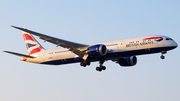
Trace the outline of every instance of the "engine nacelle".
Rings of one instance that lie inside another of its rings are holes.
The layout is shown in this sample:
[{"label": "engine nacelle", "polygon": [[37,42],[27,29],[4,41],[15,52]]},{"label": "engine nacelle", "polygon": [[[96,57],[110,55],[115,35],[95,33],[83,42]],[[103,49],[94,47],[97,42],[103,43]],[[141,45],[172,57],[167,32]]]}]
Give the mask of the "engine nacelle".
[{"label": "engine nacelle", "polygon": [[137,61],[137,60],[136,56],[131,56],[127,57],[124,57],[118,60],[118,63],[122,66],[132,66],[136,65]]},{"label": "engine nacelle", "polygon": [[95,45],[88,47],[87,51],[89,56],[92,57],[98,57],[103,56],[107,54],[107,49],[105,45],[99,44],[97,45]]}]

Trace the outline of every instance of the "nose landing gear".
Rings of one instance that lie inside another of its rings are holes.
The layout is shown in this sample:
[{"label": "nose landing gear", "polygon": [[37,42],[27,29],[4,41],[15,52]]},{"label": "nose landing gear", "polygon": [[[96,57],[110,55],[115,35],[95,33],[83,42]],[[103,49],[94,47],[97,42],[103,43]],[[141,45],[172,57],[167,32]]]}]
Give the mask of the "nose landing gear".
[{"label": "nose landing gear", "polygon": [[165,59],[165,57],[166,56],[162,55],[168,53],[166,51],[162,51],[161,54],[163,54],[159,57],[162,59]]},{"label": "nose landing gear", "polygon": [[161,59],[165,59],[165,56],[161,55],[160,57]]}]

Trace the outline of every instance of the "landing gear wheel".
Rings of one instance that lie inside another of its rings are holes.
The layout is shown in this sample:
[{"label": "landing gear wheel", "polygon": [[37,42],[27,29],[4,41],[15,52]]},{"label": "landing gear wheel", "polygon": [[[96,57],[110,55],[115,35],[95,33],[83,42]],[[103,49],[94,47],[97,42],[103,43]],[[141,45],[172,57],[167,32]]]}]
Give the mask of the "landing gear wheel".
[{"label": "landing gear wheel", "polygon": [[82,62],[81,61],[80,66],[84,66],[84,63]]},{"label": "landing gear wheel", "polygon": [[106,67],[104,66],[102,66],[102,70],[106,70]]},{"label": "landing gear wheel", "polygon": [[161,54],[163,54],[159,57],[162,59],[165,59],[165,56],[162,55],[167,53],[167,51],[162,51]]},{"label": "landing gear wheel", "polygon": [[99,61],[100,66],[95,68],[97,69],[96,70],[100,72],[103,70],[106,70],[106,67],[104,66],[102,66],[105,61],[101,60],[103,61]]},{"label": "landing gear wheel", "polygon": [[84,61],[80,63],[81,66],[86,67],[88,65],[89,67],[90,63],[89,61]]},{"label": "landing gear wheel", "polygon": [[160,56],[161,59],[165,59],[165,56],[161,55],[163,56]]},{"label": "landing gear wheel", "polygon": [[99,71],[100,67],[96,67],[96,70]]},{"label": "landing gear wheel", "polygon": [[100,68],[99,71],[100,72],[103,70]]},{"label": "landing gear wheel", "polygon": [[90,62],[88,60],[87,63],[88,67],[90,64]]},{"label": "landing gear wheel", "polygon": [[100,72],[103,70],[99,67],[96,67],[96,70]]}]

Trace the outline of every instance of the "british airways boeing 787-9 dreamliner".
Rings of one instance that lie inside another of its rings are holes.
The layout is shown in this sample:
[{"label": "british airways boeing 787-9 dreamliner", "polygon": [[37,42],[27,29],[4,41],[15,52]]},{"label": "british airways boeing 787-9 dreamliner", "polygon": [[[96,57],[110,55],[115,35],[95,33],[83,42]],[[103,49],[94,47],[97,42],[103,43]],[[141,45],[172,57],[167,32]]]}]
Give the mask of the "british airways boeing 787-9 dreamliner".
[{"label": "british airways boeing 787-9 dreamliner", "polygon": [[[22,31],[23,35],[28,51],[29,55],[26,55],[18,53],[7,51],[3,51],[5,52],[19,56],[24,57],[20,60],[35,63],[54,65],[58,65],[74,63],[80,62],[80,65],[85,67],[91,63],[92,62],[99,61],[100,65],[100,66],[96,67],[96,70],[99,71],[105,70],[106,68],[103,64],[106,60],[111,60],[121,65],[122,66],[132,66],[136,65],[137,61],[136,55],[150,54],[153,53],[160,53],[162,54],[159,58],[163,59],[165,58],[163,54],[170,50],[174,49],[178,46],[176,42],[172,39],[170,37],[159,35],[148,36],[133,38],[119,40],[89,44],[81,44],[64,40],[46,35],[39,33],[26,29],[14,26],[11,26]],[[41,39],[45,41],[47,41],[63,48],[60,48],[48,50],[44,49],[35,39],[31,34],[37,36]]]}]

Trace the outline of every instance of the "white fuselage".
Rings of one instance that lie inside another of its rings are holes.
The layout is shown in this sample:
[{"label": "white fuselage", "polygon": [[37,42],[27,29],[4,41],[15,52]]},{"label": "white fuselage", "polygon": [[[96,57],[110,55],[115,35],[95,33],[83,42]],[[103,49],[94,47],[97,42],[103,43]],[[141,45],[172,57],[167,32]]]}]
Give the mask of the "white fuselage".
[{"label": "white fuselage", "polygon": [[[177,43],[168,37],[166,36],[144,36],[146,37],[141,37],[125,39],[112,41],[98,43],[90,44],[88,45],[90,46],[98,44],[102,44],[106,46],[108,51],[107,55],[102,57],[98,57],[88,58],[90,62],[93,61],[99,61],[99,59],[110,60],[117,59],[123,57],[137,55],[148,54],[153,53],[157,53],[163,51],[167,51],[177,47]],[[71,63],[80,62],[82,61],[82,58],[81,58],[77,55],[73,53],[67,49],[63,48],[56,48],[58,49],[44,50],[38,53],[31,55],[36,57],[38,58],[31,58],[21,59],[30,62],[36,63],[49,64],[55,65]],[[160,38],[157,38],[158,37]],[[168,40],[169,39],[171,40]]]}]

